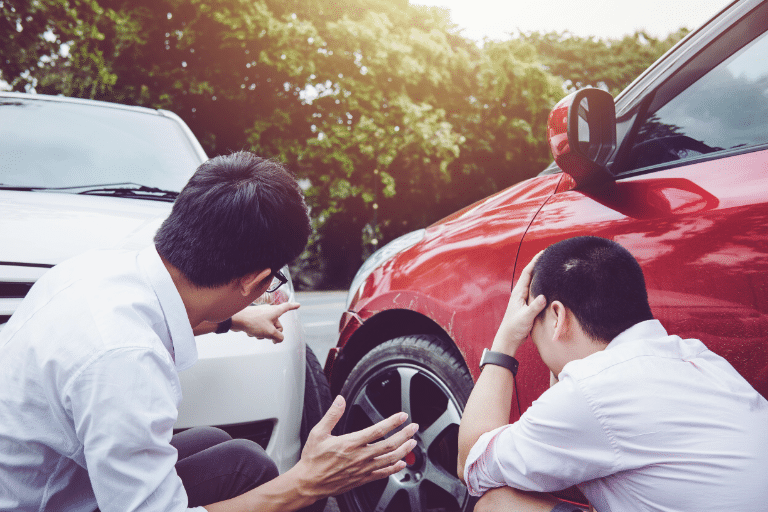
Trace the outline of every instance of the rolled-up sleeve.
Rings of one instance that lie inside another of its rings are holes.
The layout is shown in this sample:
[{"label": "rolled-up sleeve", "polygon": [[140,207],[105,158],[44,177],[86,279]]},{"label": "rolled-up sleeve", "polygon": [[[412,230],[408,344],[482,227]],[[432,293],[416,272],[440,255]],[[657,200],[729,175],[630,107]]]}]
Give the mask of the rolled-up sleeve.
[{"label": "rolled-up sleeve", "polygon": [[144,347],[116,349],[96,356],[74,380],[67,394],[81,451],[72,457],[87,468],[93,490],[101,512],[164,511],[176,511],[189,510],[186,492],[175,470],[177,451],[169,444],[181,396],[178,378],[169,356]]},{"label": "rolled-up sleeve", "polygon": [[526,411],[518,422],[496,429],[481,436],[470,451],[464,470],[464,475],[470,494],[478,497],[493,488],[508,486],[527,491],[548,492],[564,489],[576,484],[611,474],[617,471],[619,464],[619,452],[600,420],[574,382],[570,379],[565,379],[548,390]]}]

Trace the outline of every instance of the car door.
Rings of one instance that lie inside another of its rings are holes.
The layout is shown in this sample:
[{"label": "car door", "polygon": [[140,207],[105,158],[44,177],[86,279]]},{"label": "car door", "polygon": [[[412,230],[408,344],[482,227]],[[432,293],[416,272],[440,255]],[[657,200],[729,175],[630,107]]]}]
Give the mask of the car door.
[{"label": "car door", "polygon": [[[516,277],[536,252],[561,239],[584,234],[611,238],[626,247],[638,260],[643,268],[653,313],[672,334],[700,339],[711,349],[727,358],[760,393],[768,397],[768,35],[765,24],[768,8],[765,3],[741,19],[646,92],[633,111],[619,112],[619,127],[623,119],[632,119],[611,168],[616,181],[593,189],[574,190],[571,178],[565,174],[557,191],[537,215],[524,238],[516,268]],[[520,379],[534,384],[519,387],[523,409],[546,388],[548,372],[543,365],[529,369],[536,374]],[[524,350],[536,350],[528,343]]]}]

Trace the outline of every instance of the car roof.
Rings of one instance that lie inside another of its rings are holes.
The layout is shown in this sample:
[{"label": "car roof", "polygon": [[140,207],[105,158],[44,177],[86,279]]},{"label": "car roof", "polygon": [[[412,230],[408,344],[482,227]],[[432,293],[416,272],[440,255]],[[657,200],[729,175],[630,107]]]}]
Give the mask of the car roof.
[{"label": "car roof", "polygon": [[126,110],[148,114],[163,116],[162,111],[157,110],[145,107],[127,105],[115,103],[96,100],[67,97],[62,95],[57,96],[33,93],[9,92],[0,92],[0,98],[17,98],[22,99],[44,101],[97,106],[107,108],[112,108],[122,110]]},{"label": "car roof", "polygon": [[617,95],[615,99],[617,117],[631,110],[652,90],[696,55],[705,47],[711,43],[737,21],[759,6],[764,0],[734,0],[723,7],[720,11],[699,27],[694,29],[654,62]]}]

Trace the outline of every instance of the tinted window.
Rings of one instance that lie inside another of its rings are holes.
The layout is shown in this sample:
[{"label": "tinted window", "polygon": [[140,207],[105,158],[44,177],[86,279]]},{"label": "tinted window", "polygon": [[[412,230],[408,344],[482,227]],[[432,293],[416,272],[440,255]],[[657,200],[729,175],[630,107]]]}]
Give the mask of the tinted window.
[{"label": "tinted window", "polygon": [[0,184],[7,186],[52,187],[69,187],[128,182],[179,192],[200,162],[189,140],[175,120],[158,115],[105,106],[63,102],[6,98],[0,98]]},{"label": "tinted window", "polygon": [[698,156],[722,150],[752,146],[768,143],[768,33],[762,35],[714,68],[656,111],[647,116],[639,130],[630,157],[629,170]]}]

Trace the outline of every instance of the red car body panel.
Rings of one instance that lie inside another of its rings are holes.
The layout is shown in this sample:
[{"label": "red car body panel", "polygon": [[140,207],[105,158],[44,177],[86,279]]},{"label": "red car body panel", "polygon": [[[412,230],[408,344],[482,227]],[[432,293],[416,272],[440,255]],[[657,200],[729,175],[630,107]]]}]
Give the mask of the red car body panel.
[{"label": "red car body panel", "polygon": [[[402,252],[376,269],[361,288],[353,302],[353,311],[344,314],[340,327],[341,335],[338,347],[343,348],[359,324],[384,311],[403,309],[419,313],[431,319],[455,340],[462,340],[458,345],[469,365],[478,364],[483,346],[490,343],[501,320],[511,289],[514,265],[523,235],[541,206],[554,194],[562,175],[551,175],[533,179],[512,187],[460,211],[428,228],[424,239],[413,247]],[[467,279],[455,279],[465,275]]]}]

